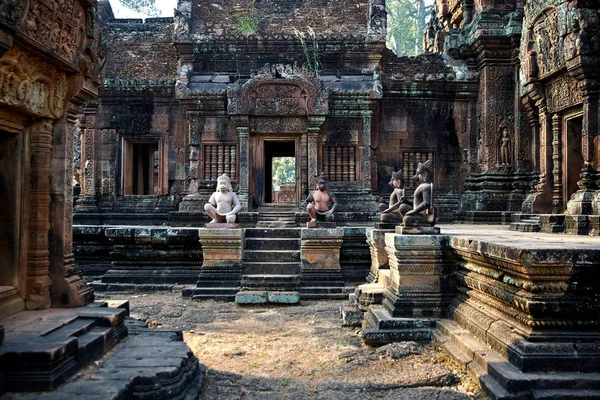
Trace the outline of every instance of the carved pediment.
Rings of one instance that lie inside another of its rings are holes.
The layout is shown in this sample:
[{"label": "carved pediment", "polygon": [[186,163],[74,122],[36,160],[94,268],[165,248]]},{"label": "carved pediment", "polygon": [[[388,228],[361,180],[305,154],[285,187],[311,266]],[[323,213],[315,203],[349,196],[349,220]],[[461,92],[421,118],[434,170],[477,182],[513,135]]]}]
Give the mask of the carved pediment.
[{"label": "carved pediment", "polygon": [[267,65],[256,75],[242,85],[238,84],[228,90],[229,105],[228,110],[230,114],[239,114],[257,116],[295,116],[326,115],[328,108],[328,94],[322,82],[317,78],[308,76],[305,69],[301,69],[297,67],[278,65],[271,67]]}]

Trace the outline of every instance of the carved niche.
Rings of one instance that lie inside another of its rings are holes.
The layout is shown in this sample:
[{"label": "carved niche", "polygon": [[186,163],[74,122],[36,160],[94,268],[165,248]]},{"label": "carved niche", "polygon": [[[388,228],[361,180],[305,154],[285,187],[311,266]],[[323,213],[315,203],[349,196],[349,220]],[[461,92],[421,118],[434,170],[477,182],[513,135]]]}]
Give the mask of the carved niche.
[{"label": "carved niche", "polygon": [[0,59],[0,104],[5,104],[9,106],[22,107],[35,115],[53,118],[59,118],[63,112],[67,87],[66,75],[48,63],[39,59],[16,45]]},{"label": "carved niche", "polygon": [[328,108],[328,94],[322,82],[317,78],[308,75],[305,69],[301,69],[297,67],[278,65],[272,66],[267,65],[256,75],[242,85],[237,85],[228,89],[228,111],[230,115],[269,116],[282,116],[291,117],[295,116],[326,115]]}]

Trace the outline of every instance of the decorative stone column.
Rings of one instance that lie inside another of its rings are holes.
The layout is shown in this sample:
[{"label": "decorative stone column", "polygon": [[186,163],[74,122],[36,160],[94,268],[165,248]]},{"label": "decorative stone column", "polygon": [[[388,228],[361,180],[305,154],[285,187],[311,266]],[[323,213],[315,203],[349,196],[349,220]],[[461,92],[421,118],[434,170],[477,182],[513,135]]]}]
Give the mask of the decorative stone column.
[{"label": "decorative stone column", "polygon": [[249,166],[251,161],[250,159],[251,155],[249,149],[249,122],[247,116],[237,116],[232,118],[237,130],[239,138],[239,157],[240,163],[239,182],[238,197],[242,206],[242,211],[249,211],[252,207],[252,202],[249,195]]},{"label": "decorative stone column", "polygon": [[343,291],[344,285],[340,262],[340,254],[341,246],[343,242],[344,230],[340,228],[301,228],[301,281],[302,285],[300,292],[302,298],[345,298]]},{"label": "decorative stone column", "polygon": [[552,172],[553,174],[553,182],[552,189],[553,193],[552,210],[555,215],[563,212],[564,201],[563,197],[562,166],[562,117],[558,114],[554,114],[552,117],[552,146],[553,154],[552,152],[553,168]]},{"label": "decorative stone column", "polygon": [[77,202],[75,209],[79,212],[98,212],[96,201],[97,190],[96,158],[94,152],[96,145],[96,124],[95,109],[85,110],[84,125],[81,148],[82,188],[81,196]]},{"label": "decorative stone column", "polygon": [[384,296],[383,305],[371,305],[363,320],[363,334],[366,341],[372,343],[386,343],[405,340],[429,340],[437,319],[441,318],[444,310],[452,296],[454,287],[452,273],[455,268],[449,243],[449,237],[445,235],[403,235],[387,232],[385,239],[390,268],[390,281]]},{"label": "decorative stone column", "polygon": [[307,160],[308,164],[308,191],[313,190],[316,186],[317,178],[320,173],[318,169],[318,144],[317,142],[318,136],[321,126],[325,120],[325,117],[319,116],[309,117],[309,122],[307,139],[308,151],[308,156]]},{"label": "decorative stone column", "polygon": [[201,200],[201,196],[198,192],[198,180],[200,140],[202,128],[202,122],[198,112],[187,112],[187,118],[189,122],[188,129],[188,133],[185,137],[185,141],[184,145],[187,150],[187,159],[188,163],[185,167],[186,172],[184,193],[186,193],[179,205],[179,211],[189,213],[199,213],[204,214],[203,203]]},{"label": "decorative stone column", "polygon": [[92,287],[87,285],[78,266],[75,262],[72,246],[73,206],[73,156],[74,136],[78,134],[76,114],[68,111],[63,118],[55,124],[53,137],[54,141],[52,159],[51,198],[52,196],[51,211],[50,248],[50,275],[52,282],[51,298],[53,306],[66,307],[79,307],[91,302],[94,298]]},{"label": "decorative stone column", "polygon": [[52,120],[40,120],[31,127],[30,142],[30,151],[31,159],[30,166],[28,240],[27,256],[26,309],[45,309],[51,307],[50,292],[51,281],[49,274],[49,263],[48,234],[50,226],[51,180],[52,148]]},{"label": "decorative stone column", "polygon": [[362,178],[363,184],[364,189],[369,192],[372,190],[371,183],[371,177],[372,173],[371,168],[371,162],[372,158],[371,151],[371,127],[372,111],[364,111],[363,122],[363,135],[362,154],[363,158],[362,169],[363,174]]}]

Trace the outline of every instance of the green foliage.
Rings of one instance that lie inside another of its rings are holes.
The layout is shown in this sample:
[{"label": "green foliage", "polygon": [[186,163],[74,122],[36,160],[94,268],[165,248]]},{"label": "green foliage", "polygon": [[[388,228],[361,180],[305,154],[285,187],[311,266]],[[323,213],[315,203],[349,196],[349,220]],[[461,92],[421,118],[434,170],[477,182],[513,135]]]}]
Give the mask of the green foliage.
[{"label": "green foliage", "polygon": [[319,55],[318,42],[315,33],[311,27],[307,27],[307,31],[306,33],[295,28],[293,28],[295,34],[301,42],[301,43],[306,60],[306,67],[308,71],[313,73],[318,78],[319,74],[320,64],[319,59]]},{"label": "green foliage", "polygon": [[281,184],[295,184],[295,157],[274,157],[272,162],[273,180],[273,189],[278,191]]},{"label": "green foliage", "polygon": [[258,33],[259,25],[261,19],[256,10],[254,6],[255,0],[251,0],[249,6],[247,10],[241,14],[235,17],[235,23],[234,30],[235,34],[247,36],[252,35]]},{"label": "green foliage", "polygon": [[149,17],[157,17],[160,15],[160,11],[156,7],[156,0],[118,0],[120,4],[129,9],[140,13],[145,15]]},{"label": "green foliage", "polygon": [[397,55],[414,56],[423,52],[423,35],[427,17],[432,6],[434,0],[392,0],[386,2],[386,6],[388,15],[387,28],[387,47],[393,50]]}]

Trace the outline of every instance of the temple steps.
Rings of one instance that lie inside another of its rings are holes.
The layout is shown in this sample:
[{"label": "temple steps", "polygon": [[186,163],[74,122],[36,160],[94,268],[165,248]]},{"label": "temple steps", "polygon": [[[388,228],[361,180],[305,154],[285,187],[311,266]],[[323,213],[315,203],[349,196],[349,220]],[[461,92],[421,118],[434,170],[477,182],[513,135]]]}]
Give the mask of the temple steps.
[{"label": "temple steps", "polygon": [[294,206],[274,205],[262,205],[258,211],[259,213],[257,227],[276,228],[291,228],[296,227],[296,213],[298,212],[298,208]]},{"label": "temple steps", "polygon": [[54,310],[45,315],[38,311],[20,313],[5,319],[6,333],[5,340],[0,350],[0,365],[11,368],[0,368],[0,394],[6,391],[37,391],[54,390],[80,369],[103,355],[128,334],[124,323],[127,312],[127,308],[107,308],[107,303],[97,303],[87,307],[71,310]]},{"label": "temple steps", "polygon": [[240,304],[253,304],[271,302],[295,303],[299,301],[298,289],[300,285],[300,229],[279,229],[258,228],[254,229],[247,229],[245,233],[245,242],[242,269],[241,289],[235,300]]},{"label": "temple steps", "polygon": [[523,372],[455,322],[450,320],[439,320],[433,335],[433,340],[442,347],[458,362],[462,365],[473,379],[480,382],[484,391],[494,400],[525,399],[600,399],[600,373],[560,372]]},{"label": "temple steps", "polygon": [[514,231],[529,232],[539,232],[541,229],[541,225],[540,216],[535,214],[524,214],[521,213],[517,214],[511,214],[511,223],[509,229]]}]

